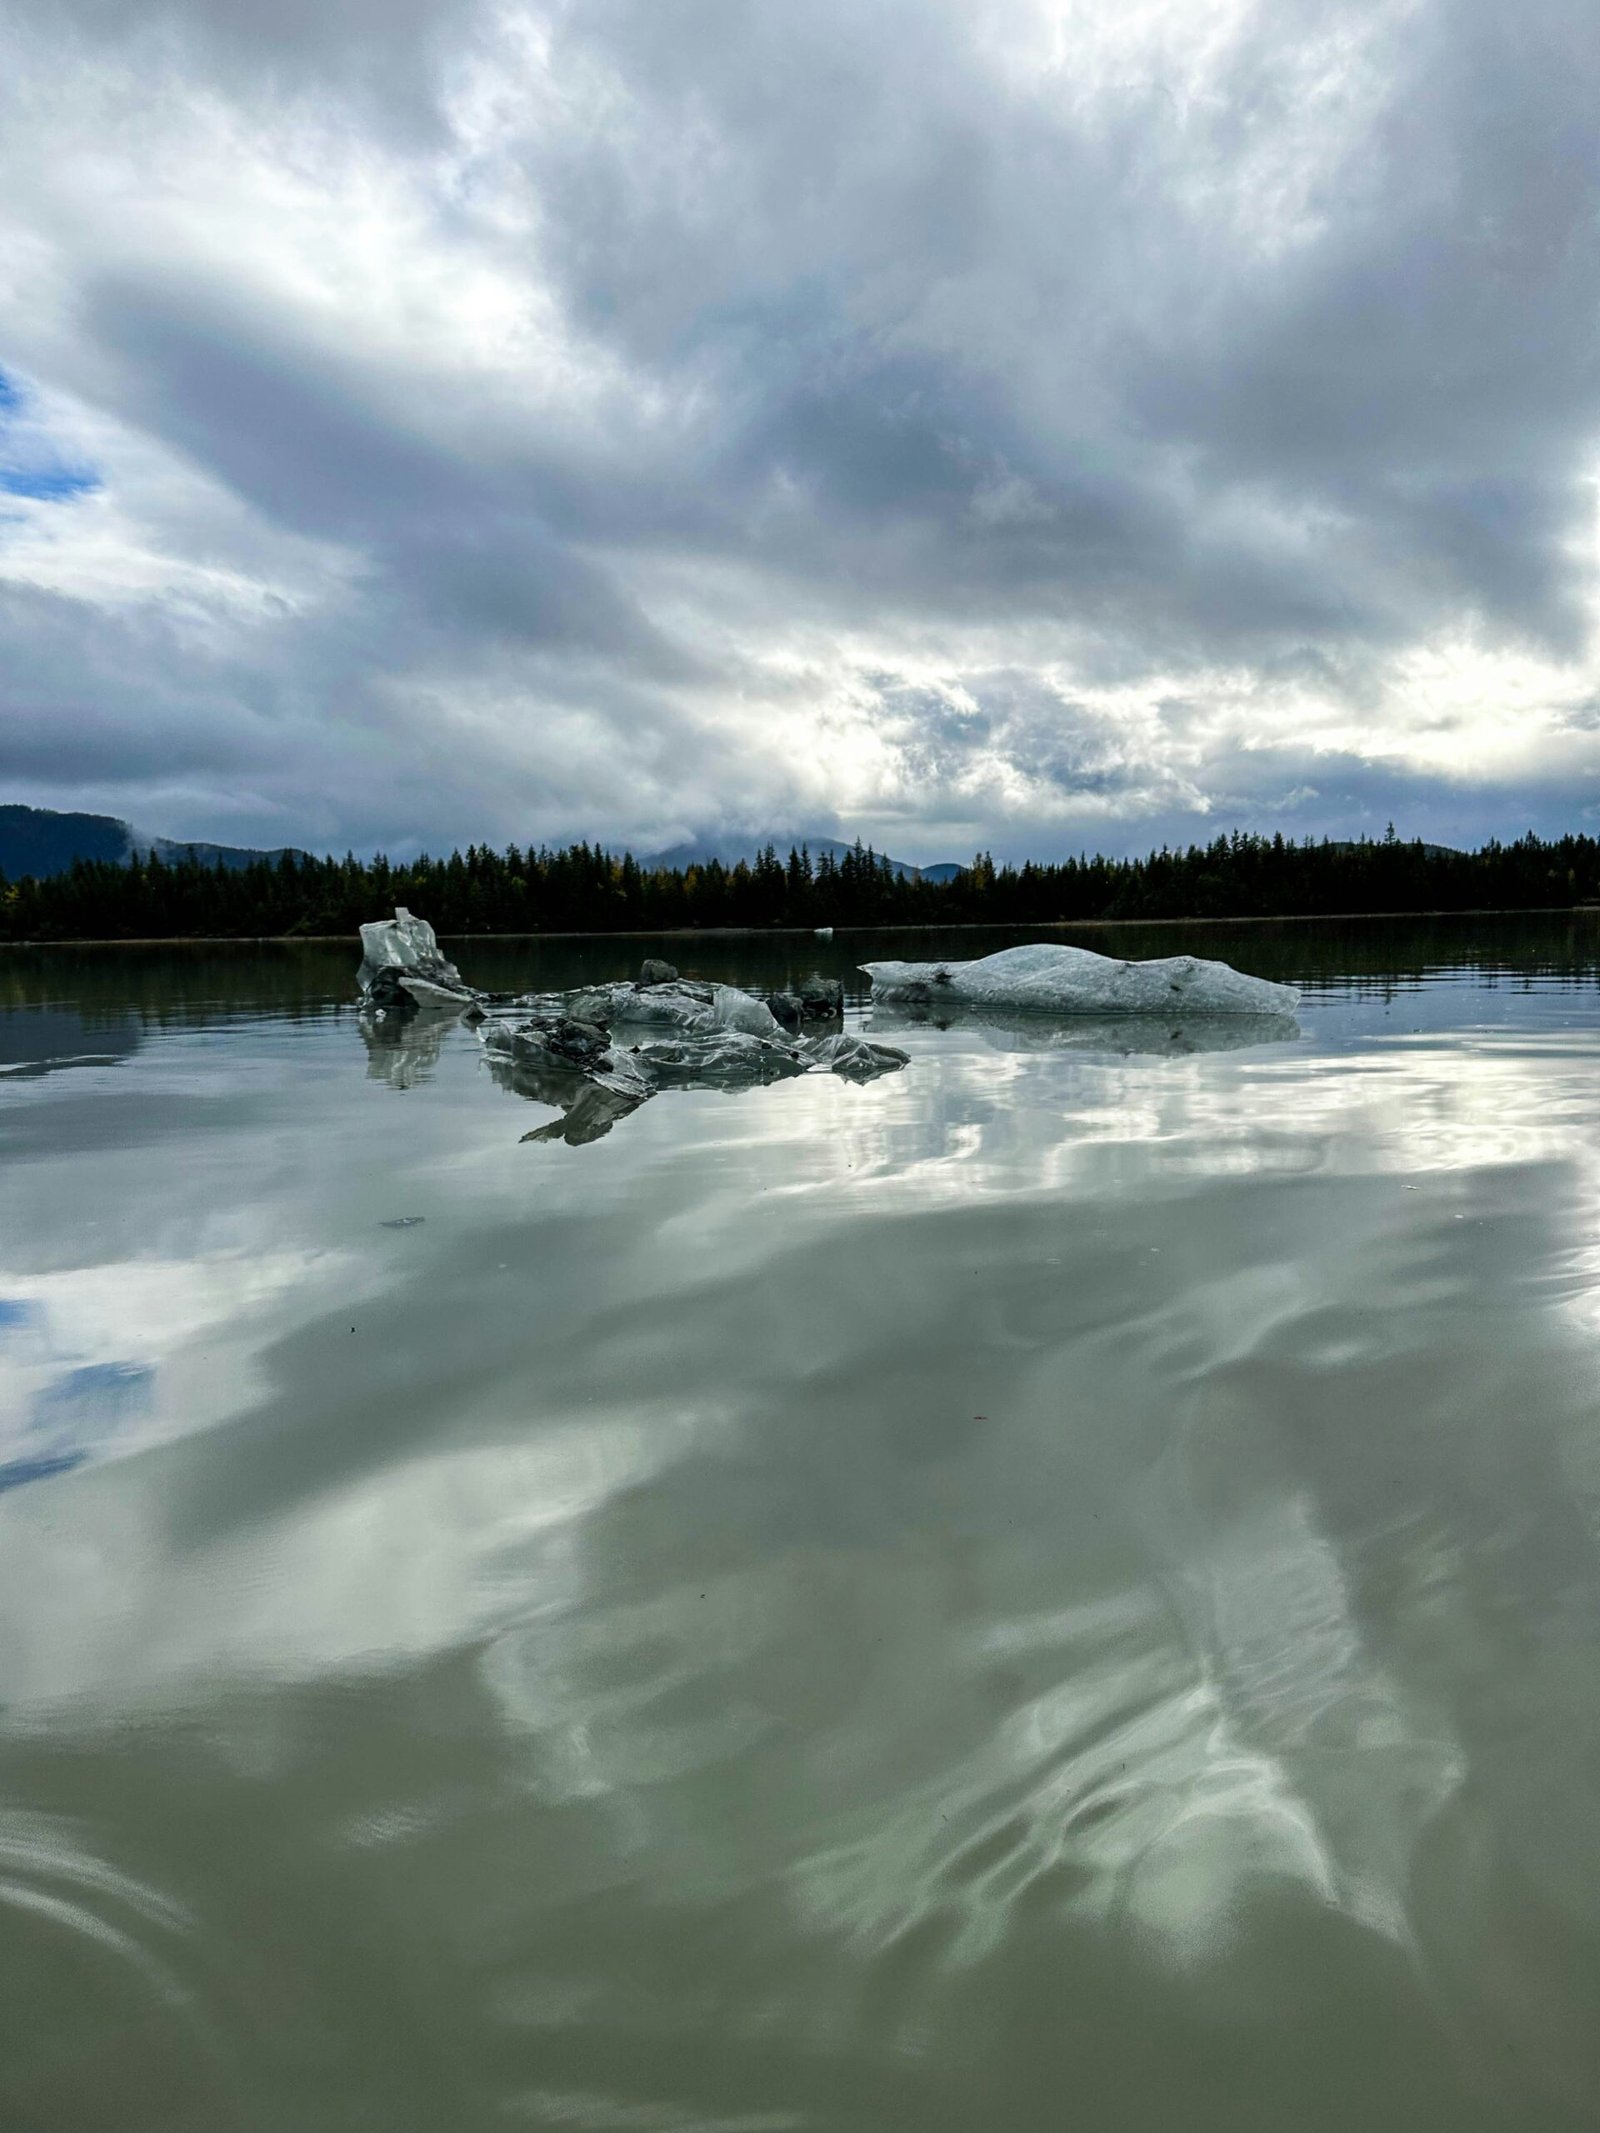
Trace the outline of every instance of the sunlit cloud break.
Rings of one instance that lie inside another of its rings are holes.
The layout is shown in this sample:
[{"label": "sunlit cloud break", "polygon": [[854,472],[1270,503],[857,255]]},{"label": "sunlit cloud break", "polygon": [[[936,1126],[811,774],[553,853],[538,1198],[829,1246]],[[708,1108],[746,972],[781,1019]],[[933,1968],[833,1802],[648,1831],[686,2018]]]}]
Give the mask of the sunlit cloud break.
[{"label": "sunlit cloud break", "polygon": [[250,8],[240,0],[27,0],[5,8],[0,98],[0,798],[104,809],[170,835],[364,850],[587,836],[648,850],[743,829],[858,833],[908,859],[1135,848],[1242,825],[1299,835],[1401,829],[1447,843],[1600,821],[1597,566],[1600,46],[1581,0],[1165,5],[816,0],[814,6],[606,0],[496,8],[462,0]]}]

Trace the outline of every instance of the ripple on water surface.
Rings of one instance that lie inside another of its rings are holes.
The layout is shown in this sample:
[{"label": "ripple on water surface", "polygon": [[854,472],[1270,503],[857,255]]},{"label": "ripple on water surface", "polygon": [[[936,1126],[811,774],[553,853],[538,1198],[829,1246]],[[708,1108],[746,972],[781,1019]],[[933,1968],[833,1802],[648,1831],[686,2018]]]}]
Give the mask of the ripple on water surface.
[{"label": "ripple on water surface", "polygon": [[951,1021],[906,1027],[907,1072],[862,1090],[824,1080],[651,1103],[591,1145],[521,1142],[544,1113],[493,1084],[465,1030],[372,1062],[336,996],[155,1002],[60,1074],[35,1028],[0,1096],[12,1207],[0,1275],[0,2084],[4,2124],[33,2129],[826,2129],[1106,2126],[1577,2133],[1600,2090],[1600,1548],[1599,1003],[1590,964],[1549,951],[1524,992],[1463,962],[1313,982],[1293,1040],[1139,1047]]}]

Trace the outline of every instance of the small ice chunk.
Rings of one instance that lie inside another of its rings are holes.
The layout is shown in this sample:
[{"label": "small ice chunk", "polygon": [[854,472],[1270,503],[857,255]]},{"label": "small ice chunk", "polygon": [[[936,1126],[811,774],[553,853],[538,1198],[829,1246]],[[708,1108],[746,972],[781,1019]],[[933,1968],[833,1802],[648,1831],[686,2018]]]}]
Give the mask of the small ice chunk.
[{"label": "small ice chunk", "polygon": [[863,965],[877,1001],[1022,1009],[1069,1015],[1216,1014],[1291,1015],[1299,1003],[1299,990],[1243,974],[1224,963],[1183,956],[1140,962],[1123,961],[1064,944],[1038,944],[1008,949],[975,961],[926,963],[884,961]]},{"label": "small ice chunk", "polygon": [[752,995],[731,987],[717,985],[713,987],[711,1013],[716,1026],[756,1037],[777,1038],[781,1033],[780,1025],[765,1003]]},{"label": "small ice chunk", "polygon": [[895,1047],[874,1043],[852,1033],[837,1033],[807,1041],[805,1054],[813,1066],[822,1067],[853,1082],[863,1083],[904,1067],[909,1061],[909,1054]]}]

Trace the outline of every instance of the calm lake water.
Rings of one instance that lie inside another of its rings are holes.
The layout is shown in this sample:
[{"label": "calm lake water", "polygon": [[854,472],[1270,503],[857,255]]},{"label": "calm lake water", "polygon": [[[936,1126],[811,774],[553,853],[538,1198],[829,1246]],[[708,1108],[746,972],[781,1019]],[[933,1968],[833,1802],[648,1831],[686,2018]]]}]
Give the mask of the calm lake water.
[{"label": "calm lake water", "polygon": [[[1600,921],[1123,933],[1115,953],[1209,952],[1308,988],[1295,1038],[1226,1050],[1178,1033],[895,1024],[911,1067],[865,1088],[818,1076],[740,1095],[665,1093],[590,1146],[521,1143],[551,1113],[498,1086],[464,1027],[369,1046],[346,950],[46,951],[0,955],[0,2124],[7,2133],[500,2133],[954,2133],[1592,2130],[1600,2103]],[[455,945],[479,983],[550,986],[631,973],[653,941]],[[918,945],[863,937],[667,945],[686,970],[763,982]],[[964,935],[929,952],[981,953],[1010,937]]]}]

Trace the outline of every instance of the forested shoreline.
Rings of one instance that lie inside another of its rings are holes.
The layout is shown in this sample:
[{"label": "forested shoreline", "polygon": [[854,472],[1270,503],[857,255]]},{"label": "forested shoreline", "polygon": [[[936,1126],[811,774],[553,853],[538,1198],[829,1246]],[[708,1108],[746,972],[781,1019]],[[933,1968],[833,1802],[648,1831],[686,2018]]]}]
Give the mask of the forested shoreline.
[{"label": "forested shoreline", "polygon": [[443,859],[283,858],[239,867],[146,858],[125,863],[82,861],[47,879],[0,880],[0,941],[347,936],[362,922],[406,904],[446,934],[673,931],[683,929],[980,924],[1041,925],[1094,921],[1372,914],[1568,906],[1600,898],[1600,840],[1581,835],[1490,843],[1470,854],[1399,838],[1348,843],[1298,841],[1239,832],[1179,851],[1164,848],[1139,859],[1084,858],[1000,866],[983,853],[950,882],[905,878],[868,847],[814,859],[803,845],[782,856],[770,846],[754,863],[655,870],[586,842],[558,850],[474,846]]}]

